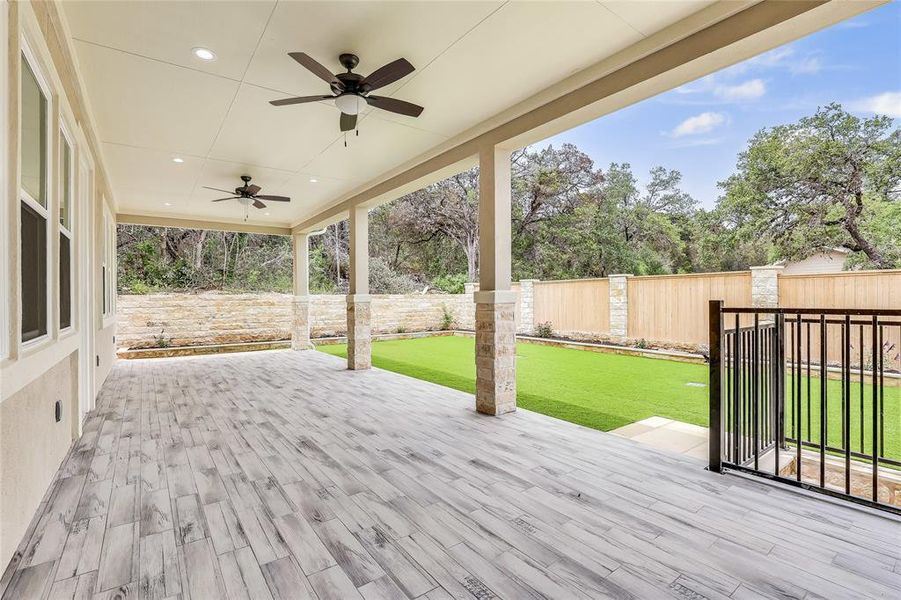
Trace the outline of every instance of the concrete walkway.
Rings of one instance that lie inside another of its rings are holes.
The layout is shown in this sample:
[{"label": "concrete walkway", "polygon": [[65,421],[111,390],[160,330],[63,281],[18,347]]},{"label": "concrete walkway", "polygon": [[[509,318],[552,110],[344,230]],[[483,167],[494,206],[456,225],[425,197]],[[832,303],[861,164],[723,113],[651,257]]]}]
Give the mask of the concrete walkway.
[{"label": "concrete walkway", "polygon": [[659,450],[704,460],[708,459],[708,428],[678,421],[658,416],[653,416],[611,431],[613,434],[646,444]]}]

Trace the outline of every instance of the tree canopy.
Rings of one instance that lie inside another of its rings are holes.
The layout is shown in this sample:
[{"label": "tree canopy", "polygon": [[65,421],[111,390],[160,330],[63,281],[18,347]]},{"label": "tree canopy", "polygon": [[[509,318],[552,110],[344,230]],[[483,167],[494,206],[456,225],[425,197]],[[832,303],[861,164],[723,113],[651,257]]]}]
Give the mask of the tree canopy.
[{"label": "tree canopy", "polygon": [[[858,118],[833,103],[794,123],[761,129],[738,156],[734,174],[718,184],[723,192],[713,208],[706,210],[682,188],[681,172],[655,165],[641,182],[629,163],[612,163],[603,169],[573,144],[522,149],[512,156],[512,215],[513,277],[551,279],[605,276],[617,272],[648,274],[738,270],[780,259],[801,259],[815,252],[840,247],[850,250],[854,268],[901,268],[901,134],[889,117]],[[370,276],[372,293],[397,293],[429,289],[460,292],[464,282],[476,280],[478,271],[478,169],[470,169],[372,210],[370,214]],[[120,287],[125,291],[205,289],[290,291],[292,285],[290,240],[273,236],[120,226]],[[342,221],[311,241],[311,285],[316,292],[345,292],[348,262],[347,224]]]}]

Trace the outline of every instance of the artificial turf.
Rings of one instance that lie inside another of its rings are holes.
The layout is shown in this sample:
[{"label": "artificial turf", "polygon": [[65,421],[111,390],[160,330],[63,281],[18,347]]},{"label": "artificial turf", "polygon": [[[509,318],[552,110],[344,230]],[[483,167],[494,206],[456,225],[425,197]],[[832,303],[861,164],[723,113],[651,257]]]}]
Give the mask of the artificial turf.
[{"label": "artificial turf", "polygon": [[[707,366],[702,365],[525,343],[517,343],[517,402],[520,407],[596,429],[607,431],[655,415],[704,426],[708,424]],[[470,393],[475,391],[474,340],[468,337],[439,336],[424,338],[373,342],[372,359],[374,366]],[[901,459],[901,387],[885,387],[885,456]],[[841,381],[829,380],[827,388],[828,408],[828,432],[830,445],[841,445]],[[851,392],[851,437],[853,450],[858,450],[860,427],[858,400],[860,387],[854,383]],[[811,377],[811,415],[814,423],[819,423],[819,380]],[[868,399],[872,391],[871,386],[865,385],[864,449],[870,444]],[[814,430],[808,438],[806,427],[806,378],[803,385],[802,418],[805,439],[818,439],[818,432]],[[346,345],[323,345],[317,350],[346,358]],[[791,412],[786,419],[787,428],[791,428]]]},{"label": "artificial turf", "polygon": [[[700,365],[523,343],[517,345],[517,403],[521,407],[590,427],[606,431],[655,415],[706,426],[708,406],[706,385],[707,368]],[[471,393],[475,391],[474,339],[466,337],[439,336],[425,338],[373,342],[372,359],[374,366]],[[325,345],[317,349],[330,354],[346,357],[346,345]],[[689,383],[704,384],[704,387],[692,387]]]}]

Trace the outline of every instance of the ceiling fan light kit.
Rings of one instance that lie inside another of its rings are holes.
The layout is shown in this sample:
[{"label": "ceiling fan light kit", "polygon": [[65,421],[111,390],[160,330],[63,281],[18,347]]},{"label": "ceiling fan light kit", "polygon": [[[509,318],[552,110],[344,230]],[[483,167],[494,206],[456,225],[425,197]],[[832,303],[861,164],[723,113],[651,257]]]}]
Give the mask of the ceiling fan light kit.
[{"label": "ceiling fan light kit", "polygon": [[[338,59],[347,72],[334,74],[310,56],[302,52],[290,52],[289,56],[306,69],[330,85],[331,94],[289,98],[270,101],[273,106],[283,106],[329,100],[341,111],[339,122],[340,131],[345,134],[344,146],[347,146],[346,133],[357,129],[358,116],[366,105],[379,109],[416,118],[424,111],[423,107],[398,99],[371,95],[372,91],[385,87],[412,73],[416,69],[404,58],[400,58],[377,69],[366,77],[352,71],[359,63],[359,57],[349,53],[341,54]],[[232,191],[204,186],[204,188],[233,195],[211,201],[216,202],[236,199],[244,208],[244,221],[248,219],[250,206],[263,210],[267,206],[262,200],[281,202],[290,202],[290,198],[281,196],[261,195],[259,186],[250,183],[250,175],[241,175],[244,185]],[[195,47],[195,54],[200,58],[206,58],[198,54]],[[311,184],[317,180],[310,177]]]},{"label": "ceiling fan light kit", "polygon": [[329,100],[342,112],[339,121],[340,131],[344,133],[357,129],[357,117],[366,105],[383,110],[416,118],[423,112],[423,107],[404,101],[388,97],[372,96],[371,92],[391,84],[412,73],[416,69],[404,58],[400,58],[378,69],[365,77],[352,71],[359,63],[359,56],[347,53],[339,55],[339,61],[348,71],[334,74],[310,56],[302,52],[290,52],[289,56],[312,73],[330,85],[331,95],[326,95],[297,97],[270,101],[273,106],[283,106]]}]

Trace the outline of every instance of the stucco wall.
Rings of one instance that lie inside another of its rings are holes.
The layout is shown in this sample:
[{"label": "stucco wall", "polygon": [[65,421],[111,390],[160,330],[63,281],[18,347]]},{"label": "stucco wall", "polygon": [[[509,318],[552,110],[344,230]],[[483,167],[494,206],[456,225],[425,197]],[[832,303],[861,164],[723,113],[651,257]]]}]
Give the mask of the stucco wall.
[{"label": "stucco wall", "polygon": [[[291,294],[225,294],[212,292],[196,294],[123,295],[118,298],[117,348],[139,348],[163,345],[178,346],[290,339],[292,321]],[[409,295],[372,295],[372,327],[374,333],[439,329],[445,307],[455,317],[455,328],[473,329],[474,307],[471,295],[413,294]],[[311,297],[311,332],[314,337],[342,335],[346,332],[346,297],[339,295],[317,295]]]},{"label": "stucco wall", "polygon": [[[52,367],[40,377],[0,403],[0,565],[6,565],[12,557],[48,487],[54,474],[65,456],[75,435],[75,421],[77,413],[77,353],[72,353]],[[54,420],[54,405],[57,399],[62,403],[62,417],[59,423]]]}]

